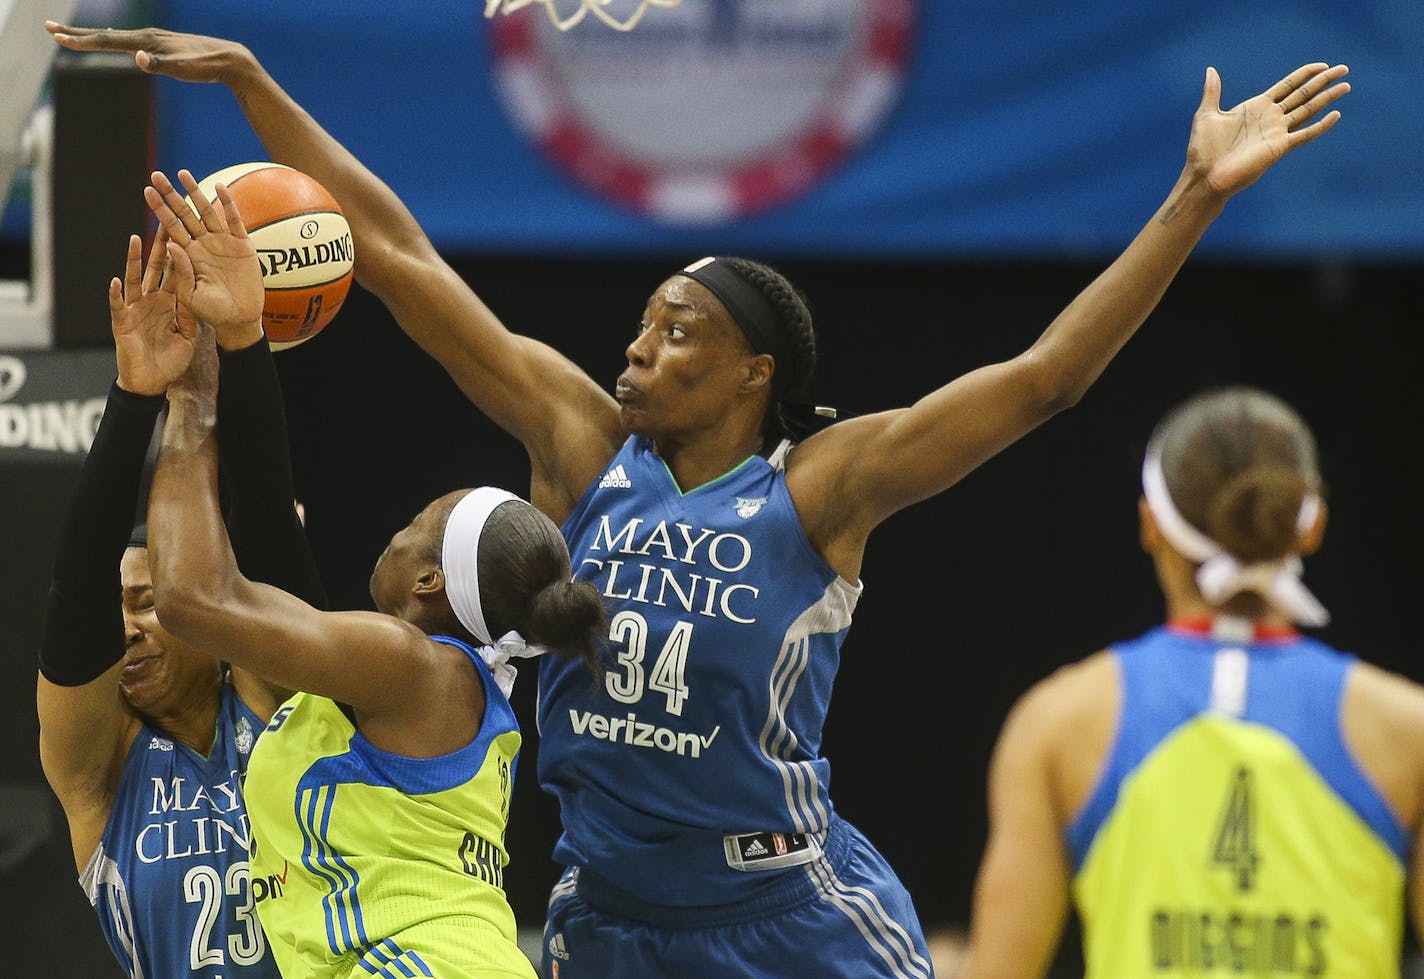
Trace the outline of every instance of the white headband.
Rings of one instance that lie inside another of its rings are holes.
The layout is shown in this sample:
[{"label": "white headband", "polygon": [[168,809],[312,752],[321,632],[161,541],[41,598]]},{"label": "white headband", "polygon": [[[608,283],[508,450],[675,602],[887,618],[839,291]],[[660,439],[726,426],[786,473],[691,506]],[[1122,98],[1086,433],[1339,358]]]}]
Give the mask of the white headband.
[{"label": "white headband", "polygon": [[520,498],[499,488],[485,486],[472,490],[457,503],[451,512],[445,528],[442,547],[442,559],[447,595],[457,618],[480,644],[490,645],[493,641],[483,615],[478,576],[479,541],[485,525],[492,512],[502,503]]},{"label": "white headband", "polygon": [[543,647],[528,643],[515,631],[508,632],[497,641],[492,639],[483,615],[478,576],[479,541],[490,515],[501,504],[513,499],[529,505],[512,493],[493,487],[480,487],[471,491],[454,506],[447,522],[442,544],[442,560],[447,596],[458,620],[481,645],[476,651],[491,670],[497,684],[506,697],[510,697],[517,670],[507,662],[511,658],[537,656],[546,651]]},{"label": "white headband", "polygon": [[[1171,498],[1163,472],[1160,439],[1149,445],[1142,472],[1143,491],[1149,509],[1167,541],[1186,558],[1198,564],[1196,582],[1204,598],[1215,606],[1244,591],[1260,595],[1296,623],[1308,626],[1322,626],[1329,621],[1329,614],[1300,579],[1304,567],[1299,557],[1292,554],[1277,560],[1243,565],[1217,542],[1194,527],[1181,515]],[[1318,494],[1308,493],[1303,497],[1296,523],[1296,532],[1301,535],[1314,526],[1319,514],[1321,502]]]}]

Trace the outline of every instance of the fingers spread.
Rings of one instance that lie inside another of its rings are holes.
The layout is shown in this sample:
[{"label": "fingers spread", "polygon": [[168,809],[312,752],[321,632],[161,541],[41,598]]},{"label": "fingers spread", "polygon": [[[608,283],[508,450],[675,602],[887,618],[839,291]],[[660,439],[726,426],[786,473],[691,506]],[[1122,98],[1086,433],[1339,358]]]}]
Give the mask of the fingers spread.
[{"label": "fingers spread", "polygon": [[168,235],[171,240],[180,244],[185,244],[192,239],[179,219],[157,191],[152,187],[145,187],[143,192],[145,201],[157,219],[162,230]]},{"label": "fingers spread", "polygon": [[160,226],[155,236],[149,253],[147,266],[144,270],[141,287],[144,294],[159,290],[167,265],[167,255],[166,246],[169,239],[165,230]]},{"label": "fingers spread", "polygon": [[1346,65],[1336,65],[1317,73],[1279,100],[1280,108],[1287,113],[1291,113],[1312,100],[1329,86],[1345,76],[1350,71]]},{"label": "fingers spread", "polygon": [[[204,223],[196,211],[186,202],[166,176],[156,170],[151,176],[151,187],[145,189],[145,197],[161,224],[165,225],[176,244],[185,245],[192,238],[200,235],[204,229]],[[160,201],[166,207],[166,214],[161,212],[150,193],[151,189]]]},{"label": "fingers spread", "polygon": [[236,203],[230,194],[225,184],[219,182],[214,186],[221,210],[225,212],[228,230],[233,236],[241,238],[247,237],[247,232]]},{"label": "fingers spread", "polygon": [[1289,126],[1294,128],[1310,119],[1323,109],[1350,91],[1351,87],[1348,82],[1342,82],[1316,95],[1306,102],[1287,114],[1286,118]]},{"label": "fingers spread", "polygon": [[1291,149],[1309,142],[1317,138],[1335,126],[1342,114],[1337,110],[1333,110],[1322,118],[1308,127],[1296,131],[1289,134]]},{"label": "fingers spread", "polygon": [[1292,92],[1308,82],[1312,78],[1329,67],[1322,61],[1301,66],[1271,87],[1264,94],[1274,102],[1280,102]]},{"label": "fingers spread", "polygon": [[227,230],[226,220],[219,208],[214,207],[212,202],[202,190],[190,171],[183,169],[178,172],[178,176],[205,229],[214,232],[223,232]]}]

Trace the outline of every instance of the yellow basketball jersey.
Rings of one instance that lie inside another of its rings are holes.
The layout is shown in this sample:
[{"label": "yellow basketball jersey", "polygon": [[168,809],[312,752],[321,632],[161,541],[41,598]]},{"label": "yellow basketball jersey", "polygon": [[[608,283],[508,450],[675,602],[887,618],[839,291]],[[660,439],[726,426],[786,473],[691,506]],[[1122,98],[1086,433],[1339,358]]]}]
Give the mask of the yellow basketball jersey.
[{"label": "yellow basketball jersey", "polygon": [[382,752],[366,741],[339,707],[329,699],[299,693],[278,710],[253,752],[244,789],[252,832],[251,875],[259,916],[284,978],[327,977],[535,977],[531,965],[515,944],[516,925],[502,886],[507,856],[503,843],[520,734],[512,710],[472,650],[443,638],[468,653],[486,682],[487,705],[480,732],[469,746],[439,758],[413,759]]},{"label": "yellow basketball jersey", "polygon": [[1339,729],[1340,694],[1352,660],[1318,643],[1295,636],[1231,644],[1185,630],[1161,629],[1115,649],[1123,680],[1122,719],[1101,782],[1069,830],[1068,843],[1076,864],[1073,893],[1083,924],[1085,961],[1090,979],[1208,976],[1317,976],[1379,979],[1399,976],[1407,836],[1350,755]]}]

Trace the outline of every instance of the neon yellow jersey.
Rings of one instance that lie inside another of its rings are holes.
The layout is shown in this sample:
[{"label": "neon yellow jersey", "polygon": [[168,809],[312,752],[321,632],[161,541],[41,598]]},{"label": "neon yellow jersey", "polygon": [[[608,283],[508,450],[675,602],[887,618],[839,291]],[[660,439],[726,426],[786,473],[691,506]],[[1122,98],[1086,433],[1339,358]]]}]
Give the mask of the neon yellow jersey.
[{"label": "neon yellow jersey", "polygon": [[1122,722],[1100,783],[1066,834],[1075,865],[1073,893],[1083,924],[1085,962],[1089,979],[1208,976],[1316,976],[1379,979],[1399,976],[1408,839],[1403,828],[1348,752],[1339,725],[1341,691],[1354,659],[1298,636],[1233,644],[1182,629],[1162,628],[1114,649],[1122,673]]},{"label": "neon yellow jersey", "polygon": [[278,710],[253,752],[244,789],[252,831],[251,883],[264,930],[284,979],[433,976],[448,979],[484,977],[535,977],[532,967],[515,943],[516,925],[502,886],[507,856],[503,840],[520,736],[514,713],[477,655],[464,644],[441,638],[471,655],[485,683],[487,704],[481,730],[468,747],[438,758],[414,759],[381,752],[362,737],[339,707],[329,699],[299,693]]}]

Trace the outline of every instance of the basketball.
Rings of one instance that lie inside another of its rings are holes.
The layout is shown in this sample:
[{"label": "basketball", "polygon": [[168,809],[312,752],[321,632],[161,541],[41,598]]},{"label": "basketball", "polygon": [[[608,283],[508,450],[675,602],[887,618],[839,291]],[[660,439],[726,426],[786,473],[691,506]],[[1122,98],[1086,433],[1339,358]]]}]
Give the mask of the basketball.
[{"label": "basketball", "polygon": [[353,278],[353,251],[351,231],[338,202],[320,183],[300,171],[272,162],[251,162],[223,168],[200,181],[199,187],[210,200],[215,200],[215,184],[226,184],[261,260],[265,291],[262,323],[273,350],[286,349],[311,339],[331,321],[343,304]]}]

